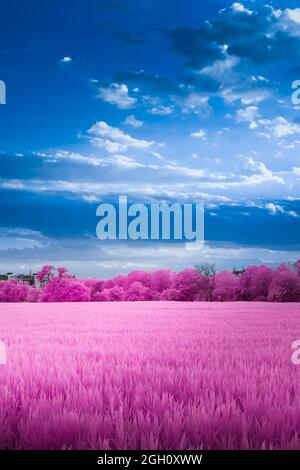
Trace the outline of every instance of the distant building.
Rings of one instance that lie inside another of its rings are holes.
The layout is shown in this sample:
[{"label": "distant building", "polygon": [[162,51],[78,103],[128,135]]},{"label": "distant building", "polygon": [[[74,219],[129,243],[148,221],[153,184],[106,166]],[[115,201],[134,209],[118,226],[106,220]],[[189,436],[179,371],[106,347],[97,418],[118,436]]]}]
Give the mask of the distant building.
[{"label": "distant building", "polygon": [[24,284],[29,284],[27,285],[34,286],[35,284],[35,275],[29,274],[30,275],[24,274],[20,274],[16,276],[17,279]]},{"label": "distant building", "polygon": [[20,274],[16,275],[12,273],[7,273],[5,274],[0,274],[0,281],[5,281],[13,279],[15,279],[24,284],[26,284],[32,286],[36,286],[37,284],[37,275],[36,273],[32,274]]}]

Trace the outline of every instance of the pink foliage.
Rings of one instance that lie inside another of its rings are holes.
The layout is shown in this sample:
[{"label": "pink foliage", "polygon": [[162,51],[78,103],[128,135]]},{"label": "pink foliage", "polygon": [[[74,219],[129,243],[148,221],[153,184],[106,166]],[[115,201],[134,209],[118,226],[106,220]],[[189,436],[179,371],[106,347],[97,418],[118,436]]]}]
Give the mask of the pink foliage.
[{"label": "pink foliage", "polygon": [[131,284],[126,293],[125,299],[128,301],[142,301],[151,300],[151,290],[149,287],[145,287],[140,281],[136,281]]},{"label": "pink foliage", "polygon": [[43,293],[41,300],[43,302],[85,302],[90,301],[90,293],[89,289],[85,286],[83,282],[77,280],[69,277],[62,278],[53,278],[46,286]]},{"label": "pink foliage", "polygon": [[43,291],[41,299],[42,302],[85,302],[90,301],[91,297],[90,290],[84,283],[67,274],[66,268],[57,268],[57,276],[54,274],[52,274]]},{"label": "pink foliage", "polygon": [[0,302],[26,302],[29,288],[26,284],[23,284],[17,280],[12,279],[10,280],[0,282]]},{"label": "pink foliage", "polygon": [[122,287],[115,286],[107,289],[106,288],[102,291],[100,292],[96,292],[93,296],[93,301],[103,301],[101,302],[109,301],[121,301],[125,300],[125,293]]},{"label": "pink foliage", "polygon": [[201,281],[200,277],[196,271],[192,269],[185,269],[185,270],[177,274],[173,284],[173,288],[177,290],[179,295],[178,296],[178,300],[183,301],[194,301],[199,294],[201,285]]},{"label": "pink foliage", "polygon": [[235,301],[239,299],[239,278],[231,272],[225,271],[220,273],[216,274],[214,284],[213,297],[213,301]]},{"label": "pink foliage", "polygon": [[48,265],[44,265],[41,270],[37,274],[37,278],[38,280],[41,284],[42,285],[49,281],[53,275],[53,266]]},{"label": "pink foliage", "polygon": [[266,266],[262,265],[263,266],[249,266],[242,275],[240,281],[240,292],[241,300],[252,301],[264,301],[268,299],[269,288],[274,272],[272,269]]},{"label": "pink foliage", "polygon": [[41,289],[29,286],[28,285],[27,298],[27,302],[36,303],[36,302],[40,302],[43,294],[43,290]]},{"label": "pink foliage", "polygon": [[296,273],[293,272],[285,266],[281,265],[280,267],[275,270],[273,278],[269,289],[268,300],[275,302],[293,302],[300,301],[300,280]]},{"label": "pink foliage", "polygon": [[300,260],[290,267],[284,264],[275,269],[265,266],[249,266],[240,273],[226,271],[216,273],[213,265],[207,263],[198,266],[194,269],[187,269],[178,273],[167,270],[160,270],[152,272],[134,270],[127,275],[120,275],[108,280],[90,279],[78,279],[69,275],[66,268],[62,267],[56,268],[48,265],[44,266],[38,274],[41,289],[26,287],[18,281],[1,281],[0,286],[0,302],[10,302],[39,301],[43,302],[76,301],[147,301],[152,300],[189,301],[261,301],[284,302],[300,302]]}]

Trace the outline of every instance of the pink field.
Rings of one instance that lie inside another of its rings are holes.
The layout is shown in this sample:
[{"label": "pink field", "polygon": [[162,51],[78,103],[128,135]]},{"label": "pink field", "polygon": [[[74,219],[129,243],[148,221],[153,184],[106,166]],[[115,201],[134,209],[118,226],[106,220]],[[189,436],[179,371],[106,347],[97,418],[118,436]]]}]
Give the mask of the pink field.
[{"label": "pink field", "polygon": [[291,343],[300,337],[300,304],[238,303],[225,303],[128,302],[122,303],[54,304],[0,304],[0,339],[6,343],[8,355],[7,365],[0,365],[0,449],[270,449],[300,449],[300,367],[291,363]]}]

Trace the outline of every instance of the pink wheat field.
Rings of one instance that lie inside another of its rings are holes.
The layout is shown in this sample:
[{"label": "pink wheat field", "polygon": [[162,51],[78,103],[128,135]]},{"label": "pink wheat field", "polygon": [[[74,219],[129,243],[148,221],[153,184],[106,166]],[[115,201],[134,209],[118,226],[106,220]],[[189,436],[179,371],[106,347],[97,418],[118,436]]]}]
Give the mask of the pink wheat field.
[{"label": "pink wheat field", "polygon": [[300,337],[300,304],[248,303],[119,302],[109,303],[0,304],[0,338],[7,346],[7,364],[0,367],[0,449],[197,449],[300,449],[300,368],[291,362],[291,343]]}]

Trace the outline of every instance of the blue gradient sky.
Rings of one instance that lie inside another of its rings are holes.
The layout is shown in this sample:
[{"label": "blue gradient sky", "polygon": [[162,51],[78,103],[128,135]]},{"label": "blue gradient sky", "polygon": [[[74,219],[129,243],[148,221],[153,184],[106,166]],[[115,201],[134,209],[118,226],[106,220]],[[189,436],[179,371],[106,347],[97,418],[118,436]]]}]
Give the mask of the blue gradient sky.
[{"label": "blue gradient sky", "polygon": [[[181,0],[149,1],[128,0],[38,1],[17,2],[0,0],[0,77],[7,85],[7,105],[0,105],[0,271],[37,269],[43,263],[64,264],[78,275],[108,276],[133,269],[182,268],[203,260],[215,262],[219,269],[262,262],[272,264],[300,257],[300,111],[291,102],[291,83],[300,78],[300,9],[295,1],[279,2],[246,1],[242,2]],[[178,244],[118,242],[103,243],[95,238],[96,208],[100,201],[114,201],[119,194],[127,195],[134,202],[205,202],[205,248],[200,252],[187,252]]]}]

